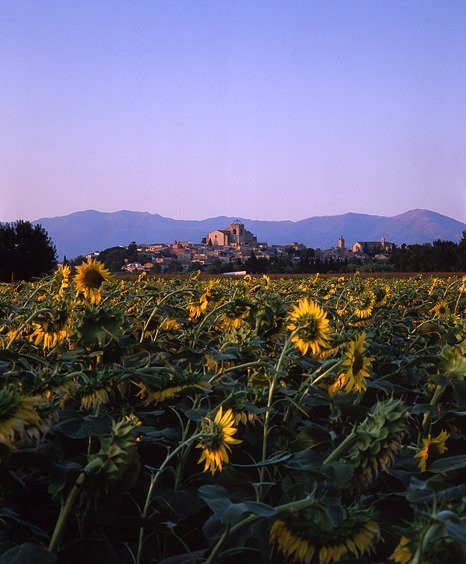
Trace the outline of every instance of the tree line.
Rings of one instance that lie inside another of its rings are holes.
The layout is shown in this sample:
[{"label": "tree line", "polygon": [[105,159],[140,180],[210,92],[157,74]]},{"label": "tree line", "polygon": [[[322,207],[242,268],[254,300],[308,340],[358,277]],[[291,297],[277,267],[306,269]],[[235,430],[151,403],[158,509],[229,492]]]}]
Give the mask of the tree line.
[{"label": "tree line", "polygon": [[[357,270],[369,272],[385,271],[398,272],[466,272],[466,230],[459,243],[437,240],[432,243],[405,245],[395,248],[387,261],[383,262],[368,258],[362,262],[355,257],[347,259],[333,258],[321,259],[313,248],[301,249],[287,248],[286,252],[268,259],[256,257],[254,253],[245,261],[234,259],[227,263],[215,259],[209,266],[194,262],[189,264],[188,271],[201,270],[207,273],[216,274],[225,272],[245,270],[253,274],[280,273],[308,274],[315,273],[343,273]],[[33,225],[28,221],[19,220],[13,223],[0,223],[0,281],[5,282],[27,280],[53,271],[57,263],[57,251],[46,230],[40,225]],[[151,262],[151,254],[138,252],[136,243],[132,242],[127,247],[119,246],[106,249],[100,252],[99,259],[112,272],[118,273],[126,263],[139,262],[143,264]],[[183,265],[174,258],[169,264],[165,272],[172,273],[183,272]],[[64,261],[72,266],[81,264],[87,258],[80,256],[70,261]],[[161,265],[153,263],[150,273],[156,274],[162,272]],[[164,253],[168,257],[172,255],[168,248]]]}]

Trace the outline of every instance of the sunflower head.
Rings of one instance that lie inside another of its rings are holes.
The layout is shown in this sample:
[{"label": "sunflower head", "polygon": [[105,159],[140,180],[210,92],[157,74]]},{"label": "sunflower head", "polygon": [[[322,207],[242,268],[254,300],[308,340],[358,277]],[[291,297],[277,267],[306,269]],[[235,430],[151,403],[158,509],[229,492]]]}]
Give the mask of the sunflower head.
[{"label": "sunflower head", "polygon": [[196,388],[207,388],[210,384],[201,374],[185,372],[175,369],[164,372],[160,372],[155,376],[148,377],[145,381],[133,381],[134,385],[140,389],[136,396],[143,399],[145,404],[147,405],[163,401],[174,397],[184,390]]},{"label": "sunflower head", "polygon": [[425,472],[427,468],[427,461],[444,453],[447,449],[445,443],[449,436],[446,431],[442,431],[435,437],[431,437],[430,432],[427,438],[423,439],[422,447],[415,456],[415,458],[419,458],[418,464],[421,472]]},{"label": "sunflower head", "polygon": [[209,418],[204,419],[203,426],[204,435],[196,448],[203,449],[198,463],[205,462],[204,472],[210,471],[212,475],[218,470],[221,471],[224,463],[229,463],[229,457],[228,453],[231,449],[230,444],[240,444],[242,441],[232,437],[238,431],[234,426],[234,416],[231,408],[223,413],[223,409],[221,405],[213,421]]},{"label": "sunflower head", "polygon": [[376,299],[374,292],[370,289],[366,288],[365,290],[354,299],[355,304],[354,313],[357,318],[361,319],[365,319],[369,318],[372,314]]},{"label": "sunflower head", "polygon": [[365,348],[364,344],[366,336],[364,332],[358,336],[356,340],[349,343],[348,349],[345,353],[346,358],[341,365],[345,368],[345,377],[346,381],[345,388],[346,393],[350,393],[352,391],[361,392],[366,390],[366,386],[365,379],[369,377],[369,370],[373,359],[365,356]]},{"label": "sunflower head", "polygon": [[445,318],[450,314],[450,309],[447,301],[443,299],[442,299],[437,302],[437,303],[431,310],[431,312],[435,314],[436,317]]},{"label": "sunflower head", "polygon": [[299,301],[298,304],[293,306],[293,310],[289,317],[291,322],[287,328],[295,333],[291,340],[304,356],[309,352],[316,355],[323,349],[327,348],[330,337],[331,328],[325,311],[315,302],[304,298]]},{"label": "sunflower head", "polygon": [[400,400],[390,399],[384,401],[380,401],[375,404],[363,422],[356,427],[359,437],[347,453],[344,461],[352,465],[355,469],[352,484],[359,488],[370,483],[380,470],[388,470],[401,446],[401,440],[405,431],[406,410]]},{"label": "sunflower head", "polygon": [[387,284],[383,286],[374,286],[375,304],[379,307],[385,306],[390,296],[391,290],[390,291],[390,286]]},{"label": "sunflower head", "polygon": [[75,283],[78,291],[82,293],[85,299],[89,300],[91,304],[101,303],[101,288],[104,282],[108,282],[110,279],[110,275],[109,271],[105,269],[104,265],[98,261],[88,258],[88,261],[80,266],[76,267]]},{"label": "sunflower head", "polygon": [[0,442],[13,450],[16,439],[26,439],[37,438],[48,429],[48,424],[43,420],[38,412],[38,408],[44,404],[45,400],[39,396],[23,396],[20,391],[10,387],[2,387],[0,390]]},{"label": "sunflower head", "polygon": [[312,506],[307,509],[284,516],[272,524],[269,537],[270,543],[275,545],[278,550],[293,563],[309,564],[314,558],[321,564],[328,564],[351,558],[359,559],[373,550],[375,544],[380,537],[380,530],[371,510],[363,509],[353,506],[346,508],[340,507],[341,518],[331,525],[322,523],[319,518],[319,509]]},{"label": "sunflower head", "polygon": [[69,279],[71,272],[71,268],[67,265],[60,265],[54,275],[54,286],[59,288],[54,295],[55,298],[58,299],[62,298],[65,294],[66,290],[69,286]]},{"label": "sunflower head", "polygon": [[57,307],[56,305],[54,310],[38,317],[34,323],[34,330],[29,337],[29,341],[33,342],[36,347],[42,343],[44,350],[51,349],[70,335],[71,321],[71,312],[66,302],[62,300]]},{"label": "sunflower head", "polygon": [[110,435],[100,438],[100,450],[96,453],[88,456],[88,462],[84,470],[85,478],[81,491],[79,506],[84,513],[93,504],[95,504],[98,497],[112,492],[116,494],[122,491],[127,491],[133,486],[139,475],[140,464],[137,449],[137,439],[140,433],[137,429],[139,425],[137,418],[131,417],[126,417],[121,420],[113,423]]},{"label": "sunflower head", "polygon": [[463,341],[462,343],[456,346],[445,345],[438,357],[440,361],[437,367],[437,371],[450,380],[464,381],[466,377],[466,341]]}]

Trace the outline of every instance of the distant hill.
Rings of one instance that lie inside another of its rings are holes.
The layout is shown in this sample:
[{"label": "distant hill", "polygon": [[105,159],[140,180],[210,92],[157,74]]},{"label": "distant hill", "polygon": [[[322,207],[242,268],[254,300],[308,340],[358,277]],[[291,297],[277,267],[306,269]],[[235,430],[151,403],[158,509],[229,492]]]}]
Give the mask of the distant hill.
[{"label": "distant hill", "polygon": [[[437,239],[459,241],[466,224],[432,211],[416,209],[391,217],[352,213],[330,216],[313,217],[298,221],[264,221],[241,218],[246,228],[255,234],[259,240],[273,244],[286,244],[296,240],[310,247],[321,248],[336,246],[339,235],[343,235],[346,245],[350,246],[356,241],[378,240],[383,235],[387,241],[395,243],[418,243],[431,242]],[[60,259],[65,255],[69,258],[121,244],[126,245],[133,241],[140,243],[172,242],[176,240],[198,242],[210,231],[223,228],[233,221],[234,217],[219,216],[199,221],[191,220],[177,220],[146,212],[122,211],[109,213],[90,210],[52,218],[43,218],[33,222],[42,224],[56,245]]]}]

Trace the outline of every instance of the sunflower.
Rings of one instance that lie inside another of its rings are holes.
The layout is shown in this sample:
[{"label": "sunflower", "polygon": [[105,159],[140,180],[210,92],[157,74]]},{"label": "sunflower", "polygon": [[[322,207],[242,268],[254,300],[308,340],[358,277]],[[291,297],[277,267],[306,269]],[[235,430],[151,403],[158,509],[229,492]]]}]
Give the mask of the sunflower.
[{"label": "sunflower", "polygon": [[68,331],[64,329],[56,331],[49,332],[49,330],[41,324],[35,323],[34,326],[34,332],[30,335],[29,340],[34,341],[34,345],[38,346],[42,341],[44,350],[53,348],[59,343],[65,339],[68,335]]},{"label": "sunflower", "polygon": [[104,282],[108,282],[110,279],[110,275],[109,271],[105,269],[103,264],[98,261],[92,260],[88,257],[88,262],[76,267],[77,273],[75,277],[75,281],[78,292],[82,292],[85,299],[89,299],[91,304],[98,304],[101,300],[101,287]]},{"label": "sunflower", "polygon": [[403,536],[401,536],[399,543],[389,558],[391,560],[399,564],[409,564],[413,559],[413,554],[408,546],[409,539]]},{"label": "sunflower", "polygon": [[163,321],[160,325],[160,330],[165,330],[167,331],[172,330],[176,330],[180,329],[182,325],[175,319],[166,318]]},{"label": "sunflower", "polygon": [[448,316],[450,312],[450,310],[447,302],[443,299],[442,299],[438,301],[438,302],[431,310],[431,312],[435,314],[435,316],[442,318],[444,318]]},{"label": "sunflower", "polygon": [[388,284],[382,287],[378,286],[376,286],[374,291],[375,297],[375,302],[378,307],[380,307],[385,306],[390,296],[390,287]]},{"label": "sunflower", "polygon": [[22,396],[20,392],[11,388],[5,387],[0,390],[0,442],[13,449],[14,447],[14,440],[18,435],[20,438],[37,437],[48,429],[47,423],[41,419],[40,415],[37,413],[36,408],[44,403],[44,399],[39,396]]},{"label": "sunflower", "polygon": [[193,302],[188,305],[188,319],[193,320],[197,319],[204,313],[208,306],[208,298],[206,294],[202,294],[198,303]]},{"label": "sunflower", "polygon": [[328,387],[328,393],[330,397],[332,397],[340,390],[344,389],[347,384],[347,380],[345,374],[341,372],[333,384]]},{"label": "sunflower", "polygon": [[462,279],[461,284],[459,288],[459,293],[466,293],[466,275],[462,277]]},{"label": "sunflower", "polygon": [[33,323],[34,330],[29,337],[29,341],[34,343],[35,347],[42,343],[44,350],[51,349],[70,335],[70,312],[66,303],[62,302],[52,313],[45,317],[39,318]]},{"label": "sunflower", "polygon": [[[361,515],[356,519],[348,519],[349,523],[343,523],[341,530],[332,531],[332,536],[326,539],[317,531],[306,525],[304,516],[299,512],[297,516],[289,517],[285,520],[279,519],[272,524],[269,537],[270,543],[276,543],[278,550],[286,557],[291,558],[293,562],[298,562],[302,564],[309,564],[314,556],[322,564],[327,564],[354,557],[358,559],[373,549],[375,543],[380,537],[380,531],[377,522],[372,519],[363,519]],[[303,522],[298,521],[303,518]]]},{"label": "sunflower", "polygon": [[344,487],[353,493],[355,489],[359,490],[371,483],[381,470],[386,471],[390,467],[401,447],[401,442],[406,429],[405,421],[406,417],[405,408],[400,400],[391,399],[379,401],[373,406],[363,422],[356,427],[356,435],[360,437],[340,461],[353,465],[354,473],[352,480]]},{"label": "sunflower", "polygon": [[236,330],[240,328],[242,324],[243,320],[241,316],[237,317],[231,317],[228,315],[224,315],[221,319],[221,327],[226,330]]},{"label": "sunflower", "polygon": [[449,436],[446,431],[441,431],[436,437],[432,438],[430,432],[427,438],[423,440],[423,446],[416,455],[415,453],[415,458],[419,458],[418,464],[421,472],[425,472],[427,467],[427,463],[428,459],[442,454],[447,450],[445,443]]},{"label": "sunflower", "polygon": [[60,284],[58,291],[54,296],[57,300],[58,299],[64,296],[66,290],[69,286],[69,279],[71,272],[70,266],[65,265],[60,265],[56,273],[56,276]]},{"label": "sunflower", "polygon": [[368,369],[370,368],[373,359],[364,356],[365,349],[364,344],[366,336],[363,331],[356,340],[349,343],[349,347],[345,354],[346,358],[342,364],[342,366],[346,367],[345,377],[346,381],[345,388],[346,393],[350,393],[352,391],[361,392],[366,390],[366,386],[365,379],[369,377]]},{"label": "sunflower", "polygon": [[111,386],[107,386],[91,390],[81,396],[80,403],[81,408],[86,410],[92,407],[94,408],[100,405],[108,404],[110,400],[109,396],[109,392],[112,390]]},{"label": "sunflower", "polygon": [[167,373],[169,374],[160,374],[158,378],[157,387],[142,382],[132,381],[132,383],[140,389],[136,396],[142,398],[147,405],[175,397],[180,392],[186,389],[195,388],[203,389],[209,386],[208,381],[202,379],[196,374],[185,374],[187,375]]},{"label": "sunflower", "polygon": [[431,285],[428,291],[428,294],[429,296],[432,295],[433,292],[436,285],[438,281],[438,278],[433,278],[432,284]]},{"label": "sunflower", "polygon": [[305,298],[299,301],[298,304],[293,306],[293,310],[290,316],[291,322],[287,328],[296,333],[291,339],[304,356],[310,350],[315,356],[323,349],[327,348],[331,330],[326,312],[316,303]]},{"label": "sunflower", "polygon": [[234,420],[232,424],[237,425],[241,423],[245,425],[248,423],[256,424],[254,423],[259,419],[257,415],[244,410],[235,410],[233,414],[234,416]]},{"label": "sunflower", "polygon": [[354,315],[360,319],[366,319],[370,317],[372,313],[376,299],[373,290],[367,290],[359,295],[356,301],[356,306],[354,310]]},{"label": "sunflower", "polygon": [[202,453],[197,463],[205,462],[204,472],[210,471],[212,475],[218,470],[222,470],[223,463],[229,463],[228,451],[231,451],[230,444],[238,444],[243,441],[233,438],[233,435],[238,431],[234,426],[234,416],[231,408],[223,413],[223,409],[221,405],[214,420],[207,418],[204,420],[203,429],[206,435],[202,438],[200,442],[196,447],[202,449]]}]

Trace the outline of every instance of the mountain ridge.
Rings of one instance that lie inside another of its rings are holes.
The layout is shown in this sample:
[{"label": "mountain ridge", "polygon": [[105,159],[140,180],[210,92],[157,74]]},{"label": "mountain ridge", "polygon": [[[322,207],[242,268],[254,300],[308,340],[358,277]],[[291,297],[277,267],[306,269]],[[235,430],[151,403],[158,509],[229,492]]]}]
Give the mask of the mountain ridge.
[{"label": "mountain ridge", "polygon": [[[238,218],[257,236],[258,240],[272,244],[286,244],[296,240],[310,247],[324,248],[336,245],[339,235],[343,235],[348,247],[358,240],[379,240],[382,235],[389,241],[397,244],[425,243],[440,239],[459,241],[466,224],[433,211],[415,208],[394,216],[384,216],[349,212],[337,215],[315,216],[296,221],[288,220],[275,221]],[[69,258],[116,245],[126,245],[133,240],[139,243],[171,242],[175,240],[198,242],[210,231],[224,228],[236,218],[235,216],[219,216],[198,220],[181,220],[165,217],[157,213],[122,210],[114,212],[101,212],[97,210],[84,210],[62,216],[41,218],[32,222],[43,225],[56,245],[60,259],[65,255]]]}]

